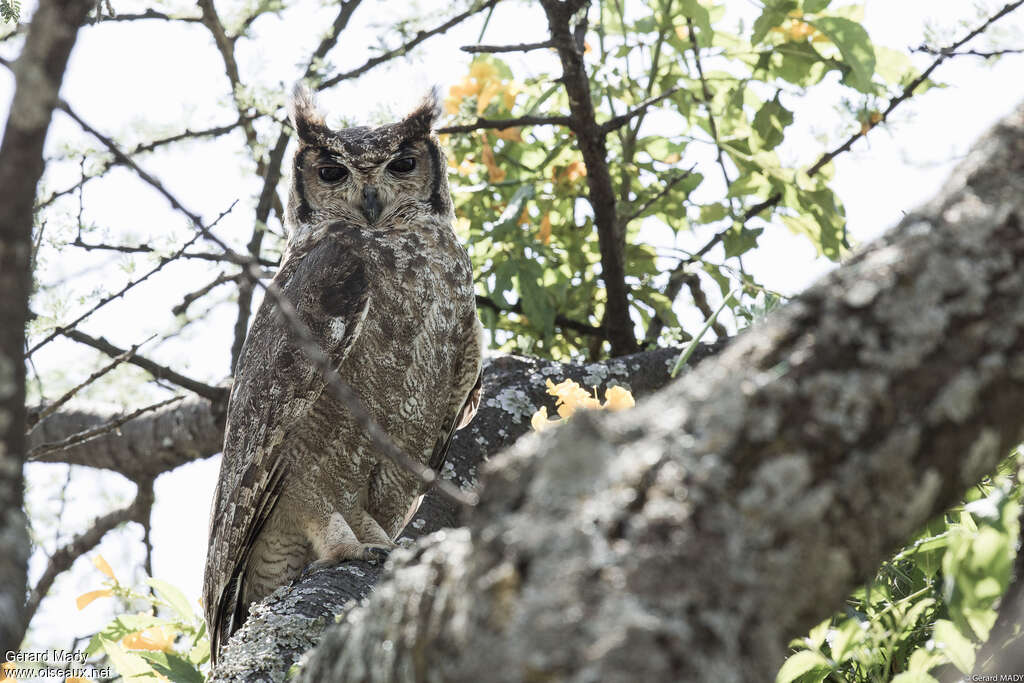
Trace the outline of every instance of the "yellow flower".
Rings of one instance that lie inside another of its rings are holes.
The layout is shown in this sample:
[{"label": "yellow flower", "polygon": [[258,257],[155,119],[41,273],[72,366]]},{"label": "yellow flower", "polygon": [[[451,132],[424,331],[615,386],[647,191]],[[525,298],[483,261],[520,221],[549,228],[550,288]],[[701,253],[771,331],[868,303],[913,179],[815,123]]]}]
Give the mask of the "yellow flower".
[{"label": "yellow flower", "polygon": [[488,105],[498,93],[500,89],[500,83],[496,81],[489,81],[482,87],[477,99],[477,115],[482,116]]},{"label": "yellow flower", "polygon": [[491,63],[482,59],[476,59],[470,66],[469,77],[475,80],[478,86],[490,80],[498,80],[499,76],[497,68]]},{"label": "yellow flower", "polygon": [[585,390],[572,380],[566,380],[556,385],[549,379],[547,383],[548,394],[557,397],[556,408],[559,415],[563,418],[571,417],[578,408],[586,408],[599,407],[599,403]]},{"label": "yellow flower", "polygon": [[117,580],[115,575],[112,569],[105,559],[100,555],[96,555],[93,559],[94,565],[104,574],[116,582]]},{"label": "yellow flower", "polygon": [[121,642],[124,647],[130,649],[171,652],[176,634],[161,626],[153,626],[138,632],[132,633],[124,637]]},{"label": "yellow flower", "polygon": [[620,386],[614,386],[606,389],[605,396],[605,401],[603,408],[614,412],[628,409],[634,407],[635,401],[631,393],[626,389]]},{"label": "yellow flower", "polygon": [[83,609],[96,599],[103,597],[113,597],[113,591],[109,589],[103,589],[88,592],[81,595],[76,599],[76,605],[79,610]]},{"label": "yellow flower", "polygon": [[547,411],[546,407],[542,407],[531,417],[531,425],[535,431],[539,432],[561,423],[561,420],[557,419],[549,420],[547,415]]}]

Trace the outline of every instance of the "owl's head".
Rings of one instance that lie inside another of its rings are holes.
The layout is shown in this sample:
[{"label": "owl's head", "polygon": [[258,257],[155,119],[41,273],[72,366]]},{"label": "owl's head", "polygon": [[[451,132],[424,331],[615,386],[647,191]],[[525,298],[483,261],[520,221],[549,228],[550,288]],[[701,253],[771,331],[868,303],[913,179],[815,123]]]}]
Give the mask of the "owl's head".
[{"label": "owl's head", "polygon": [[437,214],[449,222],[453,217],[453,208],[447,182],[447,159],[431,129],[441,112],[437,91],[431,91],[417,108],[400,121],[376,127],[358,127],[335,130],[328,128],[308,89],[297,84],[290,105],[290,114],[299,142],[295,155],[287,213],[293,240],[323,221],[346,220],[358,225],[370,227],[401,214],[410,217],[427,213]]}]

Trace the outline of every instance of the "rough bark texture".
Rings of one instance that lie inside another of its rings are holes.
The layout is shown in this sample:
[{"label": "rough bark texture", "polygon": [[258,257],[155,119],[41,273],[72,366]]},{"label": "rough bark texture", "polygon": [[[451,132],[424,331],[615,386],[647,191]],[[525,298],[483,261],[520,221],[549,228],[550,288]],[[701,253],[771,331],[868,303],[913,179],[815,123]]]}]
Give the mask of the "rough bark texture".
[{"label": "rough bark texture", "polygon": [[[456,434],[443,474],[466,489],[477,481],[479,468],[487,455],[499,452],[530,430],[529,418],[543,404],[553,413],[554,398],[546,393],[546,381],[570,378],[587,387],[605,387],[617,384],[628,387],[640,398],[667,384],[669,369],[679,353],[679,349],[660,349],[599,363],[585,364],[563,364],[540,359],[511,356],[491,356],[484,368],[484,401],[470,426]],[[214,681],[280,680],[303,652],[317,642],[324,629],[334,622],[335,616],[367,595],[380,574],[381,566],[363,562],[347,562],[337,568],[320,572],[293,586],[280,589],[254,610],[246,624],[221,654]],[[402,536],[411,540],[464,522],[465,511],[431,491]],[[698,347],[694,360],[716,353],[723,344]],[[440,531],[436,536],[462,532]]]},{"label": "rough bark texture", "polygon": [[954,501],[1022,439],[1024,386],[1024,110],[1023,105],[980,142],[937,199],[906,217],[895,229],[720,354],[626,415],[582,415],[548,434],[527,437],[485,469],[483,504],[472,512],[467,530],[434,535],[392,555],[382,581],[363,605],[350,609],[309,658],[302,680],[418,681],[771,680],[784,656],[787,641],[829,614],[909,533]]},{"label": "rough bark texture", "polygon": [[[58,451],[48,452],[34,460],[40,462],[58,462],[107,469],[120,473],[136,482],[149,479],[191,461],[211,456],[221,450],[225,417],[223,407],[204,398],[193,397],[131,420],[117,429]],[[117,414],[70,408],[52,414],[37,424],[28,435],[29,449],[47,443],[59,442],[76,433],[98,427],[110,421]]]},{"label": "rough bark texture", "polygon": [[31,285],[31,237],[35,188],[43,170],[43,146],[68,58],[80,26],[93,3],[76,0],[41,0],[31,23],[22,54],[14,66],[16,88],[0,149],[0,294],[0,545],[4,550],[0,559],[0,652],[17,649],[25,629],[22,617],[29,543],[22,506],[23,490],[22,465],[25,455],[24,331]]}]

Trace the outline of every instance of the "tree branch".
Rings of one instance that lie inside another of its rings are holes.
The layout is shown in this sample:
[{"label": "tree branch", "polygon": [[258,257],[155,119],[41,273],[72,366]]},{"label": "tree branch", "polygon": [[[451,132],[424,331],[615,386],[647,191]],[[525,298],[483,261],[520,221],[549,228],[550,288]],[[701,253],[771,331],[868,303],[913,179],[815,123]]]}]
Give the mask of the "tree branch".
[{"label": "tree branch", "polygon": [[[526,440],[488,464],[482,500],[469,519],[469,531],[436,534],[390,556],[386,577],[362,606],[345,606],[343,619],[308,660],[299,680],[391,681],[417,678],[506,681],[543,679],[771,681],[790,641],[833,611],[917,528],[956,501],[1024,437],[1024,321],[1019,304],[1024,293],[1024,112],[1023,104],[977,145],[937,199],[906,217],[894,230],[656,396],[617,416],[583,413],[565,425]],[[280,590],[258,610],[276,611],[271,639],[287,643],[288,597],[300,594],[308,609],[322,597],[313,580]],[[511,395],[497,395],[493,402],[513,404]]]},{"label": "tree branch", "polygon": [[319,84],[318,90],[323,90],[333,86],[342,81],[355,78],[379,65],[392,59],[406,54],[418,45],[433,36],[444,33],[449,29],[481,11],[494,7],[501,0],[487,0],[487,1],[460,14],[444,22],[433,29],[417,32],[412,39],[400,46],[368,60],[361,66],[346,72],[331,77]]},{"label": "tree branch", "polygon": [[4,552],[0,558],[0,652],[17,651],[23,631],[23,606],[29,545],[22,508],[23,490],[22,464],[25,456],[25,367],[23,353],[31,283],[33,205],[39,180],[44,170],[43,148],[69,56],[80,28],[93,4],[83,0],[40,0],[29,28],[21,54],[14,66],[15,89],[0,148],[0,265],[0,383],[0,508],[6,512],[0,520],[0,536],[4,539]]},{"label": "tree branch", "polygon": [[522,126],[553,125],[561,125],[572,128],[572,117],[562,116],[523,116],[509,119],[494,119],[478,118],[473,123],[449,126],[437,129],[438,134],[452,134],[472,132],[477,130],[490,129],[502,130],[513,127]]},{"label": "tree branch", "polygon": [[460,50],[471,54],[490,53],[525,52],[539,49],[554,48],[554,44],[549,40],[547,41],[531,43],[523,43],[511,45],[469,45],[461,46]]},{"label": "tree branch", "polygon": [[638,349],[629,309],[628,290],[625,280],[625,230],[618,218],[614,190],[607,162],[607,151],[604,132],[597,121],[590,93],[590,85],[582,57],[582,49],[568,26],[573,12],[569,4],[553,0],[541,0],[547,19],[552,42],[557,48],[563,71],[561,80],[568,96],[572,122],[569,126],[576,134],[579,147],[587,172],[588,198],[594,213],[594,222],[598,233],[601,258],[601,275],[606,291],[605,311],[601,326],[606,329],[612,356],[624,355]]}]

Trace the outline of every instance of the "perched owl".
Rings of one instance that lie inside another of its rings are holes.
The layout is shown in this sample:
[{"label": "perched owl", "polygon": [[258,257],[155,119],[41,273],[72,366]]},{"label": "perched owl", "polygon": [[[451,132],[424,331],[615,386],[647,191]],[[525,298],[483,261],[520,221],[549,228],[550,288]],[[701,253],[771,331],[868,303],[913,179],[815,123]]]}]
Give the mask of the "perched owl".
[{"label": "perched owl", "polygon": [[[431,130],[440,112],[436,92],[402,121],[375,128],[329,129],[307,90],[297,87],[291,103],[291,119],[298,136],[288,206],[289,244],[275,282],[367,409],[402,451],[439,471],[455,431],[470,422],[479,404],[482,349],[469,257],[452,232],[454,212],[446,177],[446,158]],[[413,475],[381,456],[345,406],[325,390],[326,380],[302,351],[286,320],[268,295],[256,315],[242,350],[229,403],[222,464],[213,503],[204,588],[204,600],[213,656],[247,617],[250,604],[309,569],[386,553],[417,506],[424,488]]]}]

